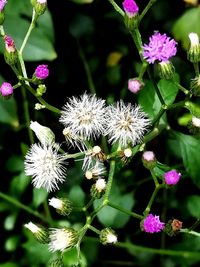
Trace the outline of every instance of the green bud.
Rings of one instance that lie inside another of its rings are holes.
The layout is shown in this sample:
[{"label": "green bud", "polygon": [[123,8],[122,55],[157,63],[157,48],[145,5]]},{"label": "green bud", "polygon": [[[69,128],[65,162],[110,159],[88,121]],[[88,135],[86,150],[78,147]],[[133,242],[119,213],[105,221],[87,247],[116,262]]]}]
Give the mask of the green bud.
[{"label": "green bud", "polygon": [[173,78],[175,73],[175,69],[173,65],[170,61],[165,61],[167,62],[159,62],[158,65],[158,72],[161,79],[165,79],[168,80]]},{"label": "green bud", "polygon": [[138,18],[139,18],[138,14],[135,14],[135,15],[131,17],[126,14],[125,15],[124,20],[125,24],[128,29],[128,30],[132,32],[133,31],[137,28],[138,28]]},{"label": "green bud", "polygon": [[30,230],[33,234],[34,236],[39,242],[44,244],[49,242],[49,238],[47,229],[46,229],[43,227],[35,224],[31,222],[28,223],[23,226]]},{"label": "green bud", "polygon": [[37,89],[36,92],[37,96],[42,96],[46,91],[46,86],[44,84],[40,84]]},{"label": "green bud", "polygon": [[190,89],[191,91],[194,96],[200,96],[200,74],[199,76],[191,80],[190,87]]},{"label": "green bud", "polygon": [[72,205],[71,201],[67,200],[69,199],[63,198],[56,198],[54,197],[49,200],[49,205],[55,208],[57,213],[58,213],[64,216],[67,215],[67,216],[71,213],[72,209]]},{"label": "green bud", "polygon": [[98,179],[97,179],[95,184],[93,184],[90,191],[91,195],[93,198],[97,198],[98,199],[102,197],[105,192],[106,186],[106,184],[105,179],[100,178]]},{"label": "green bud", "polygon": [[187,108],[191,113],[194,117],[196,117],[200,118],[200,106],[194,103],[187,101],[185,104],[185,108]]},{"label": "green bud", "polygon": [[182,222],[176,219],[172,219],[174,220],[169,220],[166,224],[164,230],[164,232],[170,236],[174,236],[178,234],[178,233],[182,227]]},{"label": "green bud", "polygon": [[3,25],[5,18],[4,12],[0,12],[0,25]]},{"label": "green bud", "polygon": [[197,63],[200,62],[200,47],[199,38],[197,34],[195,33],[190,33],[189,35],[190,43],[190,47],[187,54],[188,60],[193,63]]},{"label": "green bud", "polygon": [[31,0],[31,3],[35,10],[37,16],[39,16],[43,14],[46,10],[47,6],[47,0]]},{"label": "green bud", "polygon": [[111,244],[115,244],[117,241],[117,236],[115,232],[115,231],[108,227],[109,228],[103,228],[105,229],[101,230],[100,234],[99,238],[100,236],[100,242],[104,245]]},{"label": "green bud", "polygon": [[153,151],[145,151],[142,156],[142,160],[144,167],[151,170],[152,169],[156,166],[157,162],[155,155]]}]

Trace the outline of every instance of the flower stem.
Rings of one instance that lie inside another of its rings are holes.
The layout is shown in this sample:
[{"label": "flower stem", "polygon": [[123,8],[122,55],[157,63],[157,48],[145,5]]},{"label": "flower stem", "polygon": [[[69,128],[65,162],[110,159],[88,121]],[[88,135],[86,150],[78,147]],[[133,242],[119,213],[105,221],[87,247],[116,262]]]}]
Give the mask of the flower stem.
[{"label": "flower stem", "polygon": [[158,192],[163,186],[164,185],[157,185],[154,190],[152,195],[148,203],[146,208],[143,213],[145,217],[148,215],[151,209],[151,207]]},{"label": "flower stem", "polygon": [[116,4],[114,0],[108,0],[114,8],[120,15],[124,17],[125,16],[125,12]]},{"label": "flower stem", "polygon": [[99,235],[100,233],[100,231],[96,228],[90,225],[87,227],[94,232]]},{"label": "flower stem", "polygon": [[200,75],[199,70],[199,64],[197,63],[193,63],[194,68],[195,72],[195,76],[198,77],[199,77],[199,73]]},{"label": "flower stem", "polygon": [[110,163],[110,168],[109,173],[108,180],[105,193],[104,196],[104,201],[108,201],[108,199],[112,185],[114,173],[115,171],[115,164],[116,164],[114,160],[113,159]]},{"label": "flower stem", "polygon": [[189,229],[185,228],[186,229],[181,229],[180,232],[183,233],[193,235],[200,237],[200,233],[199,233],[195,231],[193,231]]},{"label": "flower stem", "polygon": [[139,24],[141,21],[148,11],[157,0],[150,0],[147,5],[144,9],[139,17]]},{"label": "flower stem", "polygon": [[19,208],[24,210],[30,214],[34,215],[36,217],[40,218],[42,221],[49,222],[47,218],[36,211],[33,210],[20,202],[14,198],[5,194],[2,192],[0,192],[0,197],[5,200],[9,202]]},{"label": "flower stem", "polygon": [[140,220],[144,219],[143,218],[143,216],[128,210],[128,209],[122,207],[110,202],[110,200],[107,205],[122,212],[123,213],[124,213]]}]

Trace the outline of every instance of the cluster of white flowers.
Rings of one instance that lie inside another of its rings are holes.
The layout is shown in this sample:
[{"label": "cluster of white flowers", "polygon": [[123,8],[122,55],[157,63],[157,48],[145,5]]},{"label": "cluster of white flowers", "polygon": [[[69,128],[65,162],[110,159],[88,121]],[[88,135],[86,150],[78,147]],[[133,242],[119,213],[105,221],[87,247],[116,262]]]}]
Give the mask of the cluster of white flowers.
[{"label": "cluster of white flowers", "polygon": [[[105,136],[111,144],[118,144],[119,149],[126,149],[139,143],[142,139],[150,124],[150,121],[140,107],[129,103],[125,104],[122,100],[112,105],[106,106],[105,101],[93,95],[85,93],[79,97],[74,97],[70,98],[63,108],[61,113],[60,122],[65,126],[63,133],[67,143],[78,149],[85,154],[83,164],[83,168],[86,172],[86,178],[89,179],[93,178],[98,179],[102,177],[105,172],[105,168],[102,162],[106,159],[104,154],[99,146],[88,147],[89,141],[93,141],[101,136]],[[32,145],[25,158],[25,173],[33,178],[33,184],[36,188],[45,187],[49,192],[58,189],[58,184],[65,181],[66,171],[66,159],[65,154],[59,154],[59,145],[55,143],[55,135],[50,129],[35,122],[31,122],[30,128],[34,131],[40,142],[41,143]]]}]

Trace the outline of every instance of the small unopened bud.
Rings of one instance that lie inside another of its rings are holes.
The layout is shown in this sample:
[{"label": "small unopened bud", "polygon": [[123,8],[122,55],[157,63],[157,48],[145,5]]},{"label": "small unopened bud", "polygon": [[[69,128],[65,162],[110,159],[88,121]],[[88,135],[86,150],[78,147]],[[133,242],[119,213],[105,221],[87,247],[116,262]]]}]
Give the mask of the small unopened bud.
[{"label": "small unopened bud", "polygon": [[38,122],[34,121],[36,122],[31,121],[30,126],[30,127],[34,132],[37,137],[42,144],[51,144],[55,142],[55,136],[51,129],[47,127],[40,125]]},{"label": "small unopened bud", "polygon": [[120,151],[119,156],[120,157],[122,162],[125,164],[127,164],[132,155],[132,150],[129,148],[127,148],[122,151]]},{"label": "small unopened bud", "polygon": [[137,93],[144,87],[144,83],[140,80],[136,78],[132,79],[129,79],[128,82],[128,88],[131,92],[135,94]]},{"label": "small unopened bud", "polygon": [[150,169],[151,169],[155,167],[157,162],[155,155],[153,151],[145,151],[142,156],[142,161],[145,168]]},{"label": "small unopened bud", "polygon": [[5,49],[4,56],[5,60],[8,65],[13,65],[17,63],[18,59],[17,51],[15,45],[14,41],[10,36],[6,35],[4,37],[5,45]]},{"label": "small unopened bud", "polygon": [[37,15],[38,16],[42,15],[46,10],[47,6],[47,0],[31,0],[31,3],[33,6]]},{"label": "small unopened bud", "polygon": [[8,98],[13,95],[13,88],[11,84],[6,82],[3,82],[0,88],[0,92],[3,97]]},{"label": "small unopened bud", "polygon": [[101,229],[100,236],[100,242],[104,245],[111,244],[115,244],[117,241],[117,236],[115,232],[115,231],[110,228],[106,228],[102,230]]},{"label": "small unopened bud", "polygon": [[72,209],[72,205],[71,201],[67,200],[69,199],[63,198],[58,198],[52,197],[54,198],[49,199],[49,205],[55,208],[57,213],[58,213],[64,216],[67,215],[67,216],[71,213]]},{"label": "small unopened bud", "polygon": [[97,162],[99,163],[96,163],[94,167],[86,171],[85,176],[88,180],[92,179],[96,179],[101,176],[104,176],[106,172],[106,170],[103,164],[104,163]]},{"label": "small unopened bud", "polygon": [[123,8],[126,14],[129,18],[131,18],[137,15],[139,11],[139,9],[135,1],[133,0],[124,0],[122,4],[123,6]]},{"label": "small unopened bud", "polygon": [[163,62],[159,62],[158,65],[158,72],[161,79],[165,79],[168,80],[173,78],[175,73],[175,69],[173,65],[170,61],[161,61]]},{"label": "small unopened bud", "polygon": [[191,80],[190,87],[192,94],[194,94],[196,96],[200,96],[200,74],[199,76]]},{"label": "small unopened bud", "polygon": [[48,235],[48,231],[43,227],[37,225],[31,222],[28,223],[23,226],[25,227],[31,231],[36,239],[41,243],[48,243],[49,240]]},{"label": "small unopened bud", "polygon": [[49,72],[48,65],[46,65],[42,64],[42,65],[37,66],[37,68],[36,68],[32,78],[33,82],[33,83],[37,84],[41,84],[45,78],[46,79],[49,75]]},{"label": "small unopened bud", "polygon": [[95,145],[92,149],[92,156],[96,158],[98,160],[102,162],[103,161],[107,158],[106,157],[101,148],[102,147],[96,146]]},{"label": "small unopened bud", "polygon": [[36,110],[40,110],[46,108],[45,105],[39,104],[41,103],[36,103],[34,109]]},{"label": "small unopened bud", "polygon": [[106,183],[105,179],[104,179],[101,178],[97,179],[96,183],[92,185],[91,189],[90,193],[91,191],[91,196],[95,198],[101,198],[105,191],[106,187]]},{"label": "small unopened bud", "polygon": [[174,220],[169,220],[166,224],[166,226],[164,230],[164,232],[170,236],[174,236],[175,235],[182,229],[182,224],[184,224],[180,221],[176,219],[172,219]]},{"label": "small unopened bud", "polygon": [[44,84],[40,84],[37,89],[36,91],[36,95],[38,96],[42,96],[46,91],[46,86]]},{"label": "small unopened bud", "polygon": [[65,228],[59,229],[53,228],[49,230],[51,231],[50,232],[49,236],[50,240],[49,245],[49,250],[52,252],[59,251],[63,252],[65,249],[74,247],[77,244],[78,240],[78,232],[72,228]]},{"label": "small unopened bud", "polygon": [[190,44],[190,48],[189,48],[187,56],[188,56],[188,60],[193,63],[198,63],[200,60],[200,47],[199,38],[197,33],[191,33],[189,34]]}]

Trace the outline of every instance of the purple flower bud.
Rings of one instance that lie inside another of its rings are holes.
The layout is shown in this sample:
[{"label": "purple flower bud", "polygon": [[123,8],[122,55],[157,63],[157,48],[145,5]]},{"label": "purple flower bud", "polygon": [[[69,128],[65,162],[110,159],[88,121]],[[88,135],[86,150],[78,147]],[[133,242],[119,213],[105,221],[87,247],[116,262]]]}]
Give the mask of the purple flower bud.
[{"label": "purple flower bud", "polygon": [[11,39],[13,38],[7,35],[4,36],[5,46],[8,53],[14,53],[16,50],[15,44],[13,39]]},{"label": "purple flower bud", "polygon": [[138,13],[139,9],[137,5],[134,0],[124,0],[123,4],[122,2],[123,8],[129,18],[131,18]]},{"label": "purple flower bud", "polygon": [[6,5],[7,1],[8,0],[0,0],[0,12],[3,10],[5,5]]},{"label": "purple flower bud", "polygon": [[181,173],[179,173],[175,170],[173,170],[166,172],[164,175],[165,181],[167,185],[173,185],[177,184],[180,179],[181,175]]},{"label": "purple flower bud", "polygon": [[159,218],[160,217],[152,214],[149,214],[143,221],[142,227],[145,232],[150,233],[157,233],[164,229],[165,225],[165,223],[161,222]]},{"label": "purple flower bud", "polygon": [[148,63],[153,64],[156,60],[162,62],[168,61],[170,58],[176,55],[177,49],[176,47],[177,43],[174,39],[171,39],[164,34],[160,34],[160,33],[156,31],[149,39],[149,44],[147,45],[146,43],[143,47],[143,56],[147,61]]},{"label": "purple flower bud", "polygon": [[3,82],[3,83],[0,88],[0,93],[1,91],[2,96],[7,97],[12,95],[13,93],[13,88],[11,84],[7,82]]},{"label": "purple flower bud", "polygon": [[129,79],[128,82],[128,88],[132,93],[136,93],[140,91],[144,85],[139,79],[135,79],[136,78],[132,79]]},{"label": "purple flower bud", "polygon": [[49,75],[48,65],[40,65],[36,68],[35,73],[36,78],[41,79],[42,79],[42,80],[47,78]]}]

